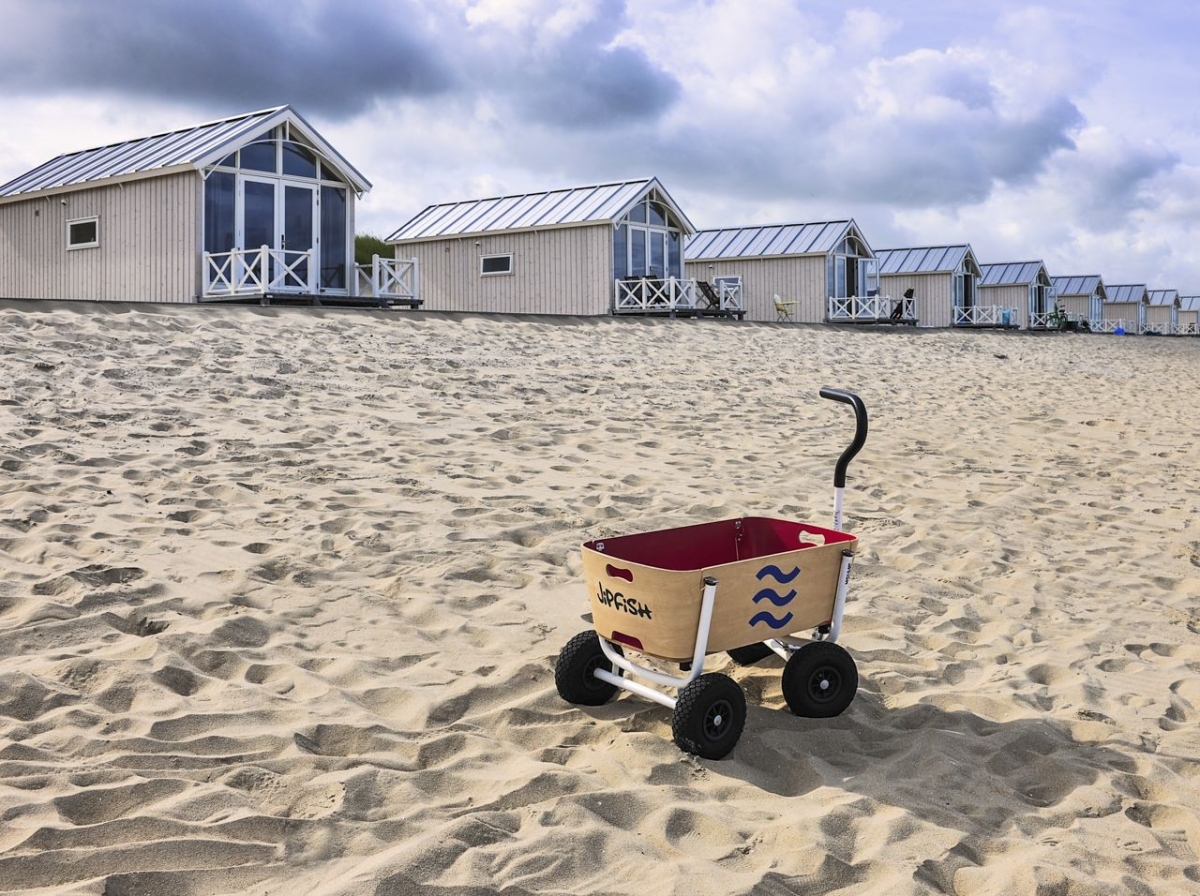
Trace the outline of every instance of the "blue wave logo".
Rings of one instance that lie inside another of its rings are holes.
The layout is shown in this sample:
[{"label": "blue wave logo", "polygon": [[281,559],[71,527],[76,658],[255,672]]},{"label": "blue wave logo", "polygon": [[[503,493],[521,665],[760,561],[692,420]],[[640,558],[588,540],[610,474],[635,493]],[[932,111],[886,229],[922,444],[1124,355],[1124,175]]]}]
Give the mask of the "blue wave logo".
[{"label": "blue wave logo", "polygon": [[756,576],[760,581],[768,576],[772,577],[778,582],[782,584],[788,584],[799,575],[801,571],[799,567],[795,567],[790,573],[785,573],[776,565],[770,564],[759,570]]},{"label": "blue wave logo", "polygon": [[[783,608],[792,602],[797,595],[795,588],[782,595],[770,587],[765,587],[753,596],[752,601],[757,604],[764,600],[769,601],[775,608]],[[761,581],[768,577],[785,586],[802,573],[799,567],[795,567],[789,572],[785,572],[775,565],[769,564],[760,569],[756,574],[756,578]],[[791,611],[780,617],[766,611],[760,611],[749,620],[749,626],[764,624],[774,630],[778,630],[787,626],[794,617]]]},{"label": "blue wave logo", "polygon": [[749,624],[753,626],[763,623],[775,630],[783,628],[792,620],[793,615],[790,611],[782,618],[775,617],[769,613],[764,611],[758,613],[750,619]]},{"label": "blue wave logo", "polygon": [[794,590],[789,591],[786,595],[781,595],[769,588],[765,588],[753,596],[752,601],[757,604],[763,600],[769,600],[775,607],[780,608],[786,606],[797,596],[797,592]]}]

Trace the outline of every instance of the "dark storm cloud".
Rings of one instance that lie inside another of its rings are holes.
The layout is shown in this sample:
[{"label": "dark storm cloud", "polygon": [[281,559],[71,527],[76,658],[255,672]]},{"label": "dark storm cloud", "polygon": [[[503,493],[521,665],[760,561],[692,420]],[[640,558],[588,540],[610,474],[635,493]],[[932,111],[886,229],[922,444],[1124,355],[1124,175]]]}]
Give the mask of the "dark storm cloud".
[{"label": "dark storm cloud", "polygon": [[1101,229],[1124,220],[1129,213],[1139,209],[1155,208],[1161,201],[1161,197],[1156,197],[1148,190],[1153,182],[1177,169],[1183,159],[1176,152],[1153,144],[1121,144],[1101,151],[1077,165],[1069,173],[1074,187],[1072,195],[1081,215]]},{"label": "dark storm cloud", "polygon": [[602,128],[655,118],[671,106],[680,94],[679,84],[640,53],[627,48],[618,47],[610,50],[599,48],[584,54],[564,53],[541,72],[538,82],[515,96],[515,104],[538,122],[568,128]]},{"label": "dark storm cloud", "polygon": [[[654,64],[642,51],[622,46],[611,46],[611,42],[627,23],[624,0],[603,0],[593,11],[590,19],[579,24],[570,35],[526,57],[521,57],[507,79],[513,88],[511,95],[516,108],[540,123],[572,129],[596,129],[654,119],[671,106],[681,93],[681,86],[675,78]],[[535,44],[535,34],[526,35],[529,44]]]},{"label": "dark storm cloud", "polygon": [[241,109],[290,102],[329,117],[353,115],[378,98],[401,95],[427,95],[451,88],[454,78],[436,45],[421,30],[419,9],[402,3],[364,7],[327,3],[275,5],[216,0],[204,3],[146,3],[139,0],[44,0],[16,17],[0,37],[0,78],[23,93],[81,92],[91,90]]},{"label": "dark storm cloud", "polygon": [[607,0],[578,29],[549,43],[541,42],[532,25],[526,34],[512,35],[496,24],[473,27],[453,8],[405,0],[368,6],[321,0],[280,5],[231,0],[196,3],[146,3],[141,0],[46,0],[12,15],[0,39],[0,76],[13,94],[49,95],[92,91],[237,111],[283,103],[329,119],[353,117],[381,100],[490,97],[519,114],[554,127],[603,126],[655,117],[675,100],[679,85],[638,50],[608,46],[624,17],[623,0]]}]

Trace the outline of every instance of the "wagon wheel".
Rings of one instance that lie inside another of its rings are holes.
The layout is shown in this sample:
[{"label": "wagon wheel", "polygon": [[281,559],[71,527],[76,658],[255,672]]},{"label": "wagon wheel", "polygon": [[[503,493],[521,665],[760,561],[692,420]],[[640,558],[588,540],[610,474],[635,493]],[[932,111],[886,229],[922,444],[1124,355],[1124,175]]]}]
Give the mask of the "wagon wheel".
[{"label": "wagon wheel", "polygon": [[746,720],[746,703],[742,688],[729,677],[720,673],[706,673],[680,690],[672,718],[672,731],[675,742],[682,750],[707,759],[720,759],[730,752],[739,740]]},{"label": "wagon wheel", "polygon": [[[615,670],[613,665],[603,653],[598,636],[594,630],[587,630],[576,635],[568,641],[559,654],[555,667],[555,681],[558,692],[563,699],[572,704],[594,706],[601,705],[609,701],[617,690],[617,686],[595,677],[594,670],[603,669],[611,672]],[[620,645],[611,645],[617,653],[621,653]]]},{"label": "wagon wheel", "polygon": [[802,647],[789,658],[782,675],[782,690],[789,708],[798,716],[813,718],[829,718],[841,714],[853,700],[857,690],[858,674],[854,660],[844,648],[832,642],[813,642]]},{"label": "wagon wheel", "polygon": [[774,656],[774,651],[763,642],[757,643],[728,650],[727,653],[732,660],[739,665],[746,666],[752,665],[770,656]]}]

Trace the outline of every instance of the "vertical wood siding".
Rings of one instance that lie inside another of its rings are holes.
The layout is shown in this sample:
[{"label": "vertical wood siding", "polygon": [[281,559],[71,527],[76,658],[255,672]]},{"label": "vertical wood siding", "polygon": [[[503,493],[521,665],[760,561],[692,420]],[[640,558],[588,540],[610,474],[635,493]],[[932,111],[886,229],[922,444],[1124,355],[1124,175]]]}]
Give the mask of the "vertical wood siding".
[{"label": "vertical wood siding", "polygon": [[978,306],[997,306],[1016,310],[1016,317],[1014,322],[1021,328],[1026,328],[1028,324],[1029,289],[1027,285],[1004,285],[1002,286],[978,287]]},{"label": "vertical wood siding", "polygon": [[1090,296],[1073,295],[1065,296],[1059,295],[1059,301],[1062,306],[1065,313],[1072,319],[1077,319],[1090,320],[1090,304],[1091,300]]},{"label": "vertical wood siding", "polygon": [[1177,327],[1180,332],[1189,327],[1196,328],[1200,321],[1200,312],[1189,310],[1179,310],[1177,320]]},{"label": "vertical wood siding", "polygon": [[1103,320],[1125,320],[1127,328],[1140,326],[1144,318],[1139,312],[1141,304],[1137,302],[1115,303],[1103,303]]},{"label": "vertical wood siding", "polygon": [[825,321],[827,312],[826,255],[785,258],[733,259],[711,261],[694,261],[685,263],[685,277],[712,281],[716,278],[726,276],[741,276],[746,312],[745,319],[759,321],[776,321],[773,296],[778,294],[783,301],[797,303],[793,310],[793,321],[817,323]]},{"label": "vertical wood siding", "polygon": [[[0,205],[0,297],[99,301],[188,303],[195,301],[199,262],[196,173],[187,172]],[[67,251],[67,221],[99,216],[99,247]]]},{"label": "vertical wood siding", "polygon": [[[421,296],[426,310],[551,314],[596,316],[610,313],[613,292],[611,224],[551,229],[533,232],[500,233],[425,242],[397,243],[396,258],[418,258]],[[513,274],[481,276],[481,256],[513,254]]]},{"label": "vertical wood siding", "polygon": [[950,273],[935,274],[901,274],[880,276],[880,293],[895,299],[901,299],[907,289],[912,287],[917,319],[917,326],[925,328],[950,328],[953,323],[953,278]]},{"label": "vertical wood siding", "polygon": [[1170,333],[1172,324],[1172,308],[1169,306],[1147,306],[1145,314],[1145,323],[1148,325],[1154,325],[1160,328],[1165,333]]}]

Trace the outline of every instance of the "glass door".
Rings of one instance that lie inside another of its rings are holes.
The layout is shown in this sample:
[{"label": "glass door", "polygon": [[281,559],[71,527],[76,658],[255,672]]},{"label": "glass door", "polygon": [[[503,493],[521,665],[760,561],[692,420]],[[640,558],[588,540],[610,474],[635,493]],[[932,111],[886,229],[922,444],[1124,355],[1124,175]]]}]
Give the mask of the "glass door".
[{"label": "glass door", "polygon": [[[246,253],[246,264],[252,271],[255,282],[262,287],[300,291],[310,291],[310,260],[305,254],[317,247],[316,223],[319,219],[317,187],[284,183],[275,180],[243,176],[240,183],[241,245]],[[269,252],[265,263],[258,252],[264,245]]]},{"label": "glass door", "polygon": [[314,187],[285,184],[284,189],[283,230],[280,239],[280,249],[284,250],[282,254],[281,287],[310,291],[309,260],[298,253],[306,253],[314,248],[315,242],[314,223],[317,219],[317,193]]},{"label": "glass door", "polygon": [[250,276],[262,287],[268,287],[276,277],[269,254],[265,260],[256,252],[265,246],[269,251],[277,247],[276,206],[276,181],[243,178],[241,184],[241,246],[246,252],[245,263],[251,272]]}]

